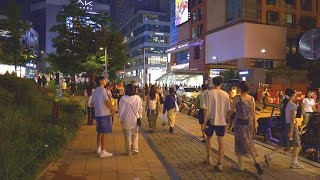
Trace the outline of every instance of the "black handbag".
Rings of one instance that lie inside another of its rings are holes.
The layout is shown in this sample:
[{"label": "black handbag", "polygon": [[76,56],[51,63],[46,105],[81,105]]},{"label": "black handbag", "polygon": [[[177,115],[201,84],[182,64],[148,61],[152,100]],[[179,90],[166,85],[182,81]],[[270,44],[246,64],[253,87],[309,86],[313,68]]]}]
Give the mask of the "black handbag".
[{"label": "black handbag", "polygon": [[141,119],[141,118],[137,118],[137,126],[141,126],[141,122],[142,124]]}]

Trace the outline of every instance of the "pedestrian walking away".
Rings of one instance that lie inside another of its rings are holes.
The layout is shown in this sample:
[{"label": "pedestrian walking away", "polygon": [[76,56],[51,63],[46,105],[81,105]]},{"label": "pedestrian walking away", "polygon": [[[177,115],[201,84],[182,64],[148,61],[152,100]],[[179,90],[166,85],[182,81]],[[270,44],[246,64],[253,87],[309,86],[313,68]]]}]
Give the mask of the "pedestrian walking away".
[{"label": "pedestrian walking away", "polygon": [[143,110],[141,98],[139,96],[135,95],[135,86],[132,84],[127,84],[125,88],[125,95],[120,99],[119,104],[119,120],[121,123],[123,127],[124,136],[125,140],[125,148],[127,155],[131,155],[139,152],[138,143],[139,134],[138,133],[139,128],[138,125],[138,119],[143,117],[142,116],[142,112]]},{"label": "pedestrian walking away", "polygon": [[248,92],[250,88],[249,83],[245,81],[243,81],[238,84],[241,94],[234,97],[229,116],[231,116],[236,109],[235,122],[234,132],[235,140],[235,152],[238,158],[238,163],[233,167],[236,169],[242,171],[244,170],[243,164],[242,162],[243,156],[251,156],[254,161],[254,165],[256,168],[259,175],[262,175],[264,171],[258,160],[258,154],[253,142],[254,136],[257,132],[257,126],[255,112],[255,102],[254,97],[250,96]]},{"label": "pedestrian walking away", "polygon": [[202,84],[201,88],[202,90],[201,92],[197,97],[195,101],[195,105],[198,110],[198,118],[200,126],[200,129],[202,133],[203,137],[203,138],[202,142],[205,143],[205,135],[204,131],[205,127],[204,120],[204,105],[203,107],[204,97],[205,94],[208,90],[208,85],[206,84]]},{"label": "pedestrian walking away", "polygon": [[42,77],[42,87],[44,88],[47,82],[47,80],[44,74]]},{"label": "pedestrian walking away", "polygon": [[155,85],[153,85],[150,87],[150,91],[148,95],[147,94],[146,105],[147,116],[149,123],[150,133],[154,132],[156,129],[156,123],[160,109],[160,96],[158,92],[157,94],[157,89]]},{"label": "pedestrian walking away", "polygon": [[75,94],[76,88],[76,84],[75,80],[72,80],[71,84],[70,85],[71,95],[74,96]]},{"label": "pedestrian walking away", "polygon": [[297,106],[294,102],[296,99],[296,93],[293,89],[289,88],[288,87],[285,91],[285,95],[284,96],[285,98],[281,107],[281,110],[280,114],[281,120],[285,122],[285,127],[282,128],[282,132],[281,132],[278,145],[270,154],[266,155],[265,156],[265,161],[267,164],[269,166],[276,153],[285,150],[283,149],[288,149],[293,148],[292,161],[291,165],[290,167],[294,169],[300,169],[305,167],[302,164],[298,163],[298,156],[300,149],[301,145],[300,144],[297,125],[296,119],[295,119],[297,111]]},{"label": "pedestrian walking away", "polygon": [[210,140],[215,130],[217,136],[219,147],[219,159],[217,164],[216,169],[220,171],[223,171],[224,147],[224,143],[223,138],[225,134],[226,122],[228,114],[231,109],[229,96],[226,92],[221,89],[221,86],[223,82],[223,78],[219,76],[212,79],[212,83],[213,81],[214,88],[206,92],[204,96],[204,103],[203,103],[205,111],[204,110],[206,124],[207,128],[205,130],[206,139],[205,140],[206,146],[207,156],[203,162],[207,164],[212,164],[211,151],[211,144]]},{"label": "pedestrian walking away", "polygon": [[163,113],[164,115],[167,111],[167,118],[169,122],[169,133],[173,133],[176,117],[176,108],[177,98],[175,94],[175,91],[173,87],[170,87],[169,90],[169,95],[166,96],[163,109]]},{"label": "pedestrian walking away", "polygon": [[85,103],[87,110],[87,125],[93,125],[93,121],[94,115],[93,116],[94,110],[94,109],[91,104],[92,100],[92,94],[94,91],[94,84],[91,82],[88,86],[84,92],[85,98]]},{"label": "pedestrian walking away", "polygon": [[95,113],[97,130],[97,154],[99,154],[101,158],[106,157],[111,157],[113,154],[107,151],[106,148],[107,133],[112,133],[112,127],[111,116],[115,113],[112,106],[111,102],[104,87],[107,83],[105,78],[103,76],[99,76],[97,77],[96,78],[96,83],[97,87],[93,93],[92,96],[92,101],[91,103],[95,109]]}]

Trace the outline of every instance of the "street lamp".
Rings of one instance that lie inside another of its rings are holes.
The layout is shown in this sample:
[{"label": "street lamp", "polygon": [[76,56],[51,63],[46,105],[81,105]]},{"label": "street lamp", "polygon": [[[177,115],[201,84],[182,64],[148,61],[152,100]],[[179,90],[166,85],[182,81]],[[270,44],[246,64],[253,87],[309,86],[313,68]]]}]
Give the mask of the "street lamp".
[{"label": "street lamp", "polygon": [[261,49],[261,53],[265,54],[264,55],[264,68],[266,68],[265,64],[266,58],[266,49]]},{"label": "street lamp", "polygon": [[219,75],[218,68],[218,57],[217,56],[213,56],[213,60],[216,60],[216,65],[217,77]]},{"label": "street lamp", "polygon": [[108,81],[108,74],[107,67],[108,69],[107,60],[107,47],[103,48],[104,47],[100,47],[100,50],[104,50],[105,56],[105,77]]},{"label": "street lamp", "polygon": [[145,92],[146,78],[147,80],[146,75],[146,50],[152,50],[155,48],[144,48],[143,51],[144,49],[143,56],[144,54],[143,59],[143,66],[144,64],[143,73],[143,96],[145,100]]},{"label": "street lamp", "polygon": [[[124,78],[123,76],[124,79],[125,84],[126,82],[126,66],[124,64]],[[130,63],[128,63],[126,64],[130,65]]]}]

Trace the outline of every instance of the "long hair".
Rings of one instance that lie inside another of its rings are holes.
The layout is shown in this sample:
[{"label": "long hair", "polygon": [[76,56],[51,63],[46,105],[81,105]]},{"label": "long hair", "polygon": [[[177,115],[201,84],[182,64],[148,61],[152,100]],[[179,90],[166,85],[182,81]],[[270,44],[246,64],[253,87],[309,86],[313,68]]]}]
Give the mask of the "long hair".
[{"label": "long hair", "polygon": [[154,100],[156,97],[157,90],[155,85],[152,85],[150,88],[149,97],[150,95],[150,100]]},{"label": "long hair", "polygon": [[[281,113],[283,117],[285,115],[285,111],[288,103],[289,101],[290,100],[286,97],[285,97],[282,103],[281,108]],[[296,94],[295,93],[295,90],[291,89],[292,88],[287,88],[285,91],[285,95],[289,97],[289,98],[293,96],[292,95]]]}]

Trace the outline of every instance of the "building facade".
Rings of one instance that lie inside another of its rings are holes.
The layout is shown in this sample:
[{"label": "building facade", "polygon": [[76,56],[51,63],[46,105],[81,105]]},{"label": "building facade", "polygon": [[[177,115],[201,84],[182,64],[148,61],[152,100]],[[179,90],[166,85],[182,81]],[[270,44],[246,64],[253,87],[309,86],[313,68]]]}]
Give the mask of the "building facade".
[{"label": "building facade", "polygon": [[[55,53],[55,49],[52,46],[52,39],[58,35],[50,30],[54,25],[57,25],[56,17],[58,13],[62,10],[63,5],[65,5],[71,2],[71,0],[32,0],[31,11],[32,13],[31,20],[33,23],[36,30],[38,31],[40,39],[40,50],[45,52],[47,54],[51,53]],[[109,0],[80,0],[76,2],[79,4],[81,8],[87,11],[87,13],[101,13],[110,12]]]},{"label": "building facade", "polygon": [[290,65],[293,56],[298,56],[299,52],[298,48],[299,41],[304,32],[310,29],[319,26],[319,2],[315,0],[246,0],[240,1],[236,0],[218,1],[205,0],[206,8],[211,10],[206,12],[206,64],[209,65],[209,69],[213,69],[218,66],[219,68],[238,69],[240,73],[241,80],[248,80],[255,84],[261,82],[265,83],[265,69],[270,69],[285,61]]},{"label": "building facade", "polygon": [[[166,72],[167,59],[166,50],[168,49],[170,40],[170,27],[168,13],[162,12],[146,11],[140,10],[127,22],[120,28],[125,37],[125,41],[128,45],[128,54],[131,60],[128,66],[124,67],[125,77],[125,81],[135,81],[142,85],[145,76],[147,84],[154,83],[156,79]],[[144,73],[144,69],[146,70]]]},{"label": "building facade", "polygon": [[112,11],[111,12],[111,16],[113,20],[113,25],[114,29],[119,29],[130,20],[132,16],[133,16],[139,11],[143,10],[147,11],[160,12],[168,12],[169,5],[168,0],[111,0],[110,2]]}]

